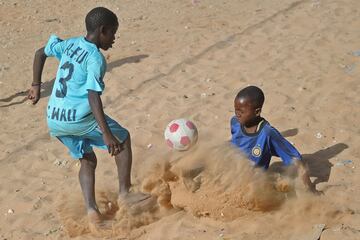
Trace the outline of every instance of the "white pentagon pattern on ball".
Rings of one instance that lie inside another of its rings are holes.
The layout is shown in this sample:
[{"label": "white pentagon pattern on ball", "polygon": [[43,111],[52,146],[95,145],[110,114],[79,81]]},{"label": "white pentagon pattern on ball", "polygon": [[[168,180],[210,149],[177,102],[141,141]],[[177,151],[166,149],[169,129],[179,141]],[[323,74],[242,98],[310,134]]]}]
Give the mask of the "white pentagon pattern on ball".
[{"label": "white pentagon pattern on ball", "polygon": [[177,119],[172,121],[167,125],[167,126],[164,133],[165,140],[169,147],[180,151],[187,150],[193,145],[196,143],[198,135],[197,129],[193,122],[189,120],[185,119]]}]

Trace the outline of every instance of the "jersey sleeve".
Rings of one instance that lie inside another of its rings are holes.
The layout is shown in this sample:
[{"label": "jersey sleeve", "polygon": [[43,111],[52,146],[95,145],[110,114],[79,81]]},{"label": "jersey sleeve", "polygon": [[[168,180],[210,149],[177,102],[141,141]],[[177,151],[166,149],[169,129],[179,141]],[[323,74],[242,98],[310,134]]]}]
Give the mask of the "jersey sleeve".
[{"label": "jersey sleeve", "polygon": [[45,47],[45,52],[46,56],[51,57],[55,57],[59,60],[60,60],[64,51],[65,47],[65,41],[64,41],[56,36],[57,35],[51,35]]},{"label": "jersey sleeve", "polygon": [[237,120],[235,116],[233,116],[230,121],[231,135],[233,135],[239,131],[240,125]]},{"label": "jersey sleeve", "polygon": [[281,135],[277,130],[273,129],[270,135],[270,146],[271,154],[275,156],[280,157],[284,164],[284,165],[288,165],[292,164],[294,159],[302,160],[301,159],[301,155],[294,146]]},{"label": "jersey sleeve", "polygon": [[90,90],[98,92],[101,94],[103,91],[105,87],[105,85],[103,81],[103,76],[104,78],[106,64],[104,60],[101,56],[98,56],[94,55],[96,56],[91,56],[88,60],[86,69],[87,71],[86,90]]}]

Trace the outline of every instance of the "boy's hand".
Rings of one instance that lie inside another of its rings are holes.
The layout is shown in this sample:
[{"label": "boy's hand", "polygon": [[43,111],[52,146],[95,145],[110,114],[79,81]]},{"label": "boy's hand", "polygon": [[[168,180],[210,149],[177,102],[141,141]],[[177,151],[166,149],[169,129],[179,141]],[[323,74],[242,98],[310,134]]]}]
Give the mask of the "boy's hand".
[{"label": "boy's hand", "polygon": [[31,100],[34,105],[39,101],[41,95],[40,90],[40,85],[38,86],[32,86],[29,91],[28,95],[28,99]]},{"label": "boy's hand", "polygon": [[108,126],[103,109],[103,107],[99,92],[98,92],[90,90],[88,92],[88,98],[91,109],[98,124],[103,134],[103,139],[108,149],[109,154],[112,156],[118,155],[123,149],[123,144],[113,135]]},{"label": "boy's hand", "polygon": [[305,163],[301,160],[296,160],[296,162],[295,162],[300,172],[300,174],[302,178],[302,180],[308,191],[309,191],[317,195],[325,194],[321,191],[318,191],[316,188],[316,184],[315,184],[310,180],[309,171],[306,163]]},{"label": "boy's hand", "polygon": [[316,195],[322,195],[325,193],[322,191],[320,191],[316,189],[315,184],[312,183],[309,187],[308,190],[312,193]]},{"label": "boy's hand", "polygon": [[103,137],[104,143],[107,145],[109,154],[111,154],[111,156],[114,156],[120,153],[123,149],[123,144],[115,137],[110,133],[106,134],[104,134]]}]

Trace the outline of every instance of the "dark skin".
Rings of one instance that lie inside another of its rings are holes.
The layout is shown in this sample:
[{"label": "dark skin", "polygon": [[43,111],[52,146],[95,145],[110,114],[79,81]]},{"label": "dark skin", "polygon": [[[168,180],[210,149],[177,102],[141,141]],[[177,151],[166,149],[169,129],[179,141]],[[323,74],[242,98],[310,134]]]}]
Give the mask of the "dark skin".
[{"label": "dark skin", "polygon": [[[131,176],[132,154],[130,136],[123,142],[120,142],[112,133],[106,121],[102,103],[99,92],[89,91],[88,100],[93,114],[103,134],[103,139],[108,149],[109,154],[115,157],[117,167],[119,182],[119,200],[129,203],[135,203],[149,198],[150,195],[139,193],[129,193],[131,185]],[[79,173],[79,179],[89,217],[90,222],[95,223],[101,222],[102,218],[97,206],[95,198],[95,171],[97,163],[95,152],[87,153],[80,159],[81,165]],[[27,98],[35,105],[40,100],[40,85],[43,68],[47,58],[43,47],[36,51],[33,66],[33,82]],[[115,39],[115,35],[118,28],[118,24],[113,26],[101,26],[94,31],[86,35],[86,40],[95,44],[100,49],[107,50],[112,47]]]},{"label": "dark skin", "polygon": [[[255,133],[258,127],[258,124],[262,121],[262,117],[260,116],[261,112],[261,106],[256,106],[249,98],[245,97],[241,97],[234,100],[234,104],[235,114],[239,122],[244,128],[247,133]],[[319,194],[320,192],[316,190],[315,185],[311,182],[306,164],[302,161],[295,160],[295,165],[298,167],[300,175],[302,176],[302,180],[304,184],[308,189],[310,191],[314,193]]]},{"label": "dark skin", "polygon": [[38,102],[40,98],[40,94],[41,80],[43,68],[47,57],[44,52],[44,46],[36,51],[33,64],[33,82],[28,94],[28,99],[31,100],[34,105]]},{"label": "dark skin", "polygon": [[257,107],[252,103],[250,99],[244,97],[240,97],[242,98],[235,99],[234,104],[235,113],[238,120],[242,126],[243,126],[247,133],[255,133],[258,125],[262,119],[260,116],[261,112],[261,107]]}]

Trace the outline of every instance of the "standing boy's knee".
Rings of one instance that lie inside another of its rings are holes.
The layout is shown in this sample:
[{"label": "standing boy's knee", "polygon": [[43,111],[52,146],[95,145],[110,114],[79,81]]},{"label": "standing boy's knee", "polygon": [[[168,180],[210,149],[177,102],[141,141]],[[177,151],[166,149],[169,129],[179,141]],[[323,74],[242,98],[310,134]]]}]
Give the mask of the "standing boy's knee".
[{"label": "standing boy's knee", "polygon": [[95,169],[97,165],[97,160],[95,155],[93,151],[92,153],[85,153],[83,157],[83,158],[80,159],[81,166],[82,165],[84,165],[89,166]]},{"label": "standing boy's knee", "polygon": [[88,159],[83,158],[81,159],[80,160],[81,166],[85,167],[89,167],[93,169],[95,169],[97,166],[97,161],[90,160]]}]

